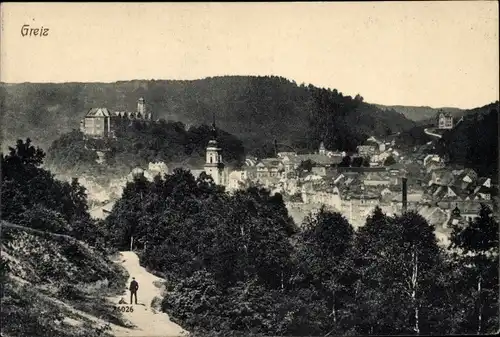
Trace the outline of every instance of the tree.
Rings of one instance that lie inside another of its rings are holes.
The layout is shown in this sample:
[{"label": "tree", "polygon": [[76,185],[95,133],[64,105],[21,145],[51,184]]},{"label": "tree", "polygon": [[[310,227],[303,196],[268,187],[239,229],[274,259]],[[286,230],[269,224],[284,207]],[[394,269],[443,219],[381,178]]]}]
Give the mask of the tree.
[{"label": "tree", "polygon": [[303,285],[312,284],[319,296],[325,298],[327,307],[324,309],[329,312],[330,322],[323,327],[326,331],[340,333],[347,316],[346,311],[352,290],[351,285],[353,272],[349,258],[354,238],[354,229],[341,214],[328,212],[322,207],[317,215],[306,218],[304,225],[304,230],[300,233],[298,259],[301,272]]},{"label": "tree", "polygon": [[302,171],[311,172],[314,166],[314,162],[309,159],[306,160],[301,162],[298,168],[298,169],[301,173]]},{"label": "tree", "polygon": [[390,166],[396,164],[396,161],[392,155],[386,158],[384,162],[384,166]]},{"label": "tree", "polygon": [[494,217],[492,212],[487,205],[481,204],[481,208],[479,211],[479,217],[463,226],[454,225],[451,237],[451,248],[458,249],[462,254],[455,256],[465,268],[464,276],[466,276],[465,297],[471,299],[473,304],[466,310],[470,313],[465,320],[465,325],[468,329],[467,333],[490,333],[498,330],[499,325],[498,318],[498,242],[498,223]]},{"label": "tree", "polygon": [[[3,219],[22,225],[50,232],[69,234],[78,239],[90,238],[95,231],[88,209],[85,189],[75,179],[70,183],[58,181],[51,172],[41,167],[46,154],[39,148],[31,145],[31,139],[24,141],[18,140],[15,147],[10,147],[8,155],[1,154],[2,177],[1,188],[1,210]],[[94,244],[95,240],[85,242]]]},{"label": "tree", "polygon": [[356,307],[353,320],[358,323],[355,328],[358,334],[385,334],[408,333],[423,334],[439,331],[434,321],[433,295],[441,285],[436,281],[441,279],[440,274],[443,260],[442,253],[437,244],[433,228],[418,214],[411,212],[392,218],[383,214],[380,209],[376,209],[372,216],[368,218],[365,226],[360,229],[356,239],[356,249],[355,258],[358,271],[358,277],[356,295]]},{"label": "tree", "polygon": [[364,161],[363,157],[354,157],[351,164],[352,167],[361,167]]},{"label": "tree", "polygon": [[341,167],[350,167],[351,165],[351,157],[349,156],[345,156],[344,158],[343,156],[341,163],[340,162],[338,166]]}]

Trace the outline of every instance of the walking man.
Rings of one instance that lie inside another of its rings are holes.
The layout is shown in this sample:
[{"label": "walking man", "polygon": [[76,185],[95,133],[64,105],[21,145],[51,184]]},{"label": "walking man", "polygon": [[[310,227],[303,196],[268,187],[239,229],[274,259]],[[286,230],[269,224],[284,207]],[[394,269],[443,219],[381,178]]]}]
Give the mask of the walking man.
[{"label": "walking man", "polygon": [[129,289],[131,293],[130,296],[130,304],[133,304],[132,301],[133,296],[135,296],[135,304],[137,304],[137,291],[139,287],[138,283],[135,279],[135,277],[133,277],[132,281],[131,281]]}]

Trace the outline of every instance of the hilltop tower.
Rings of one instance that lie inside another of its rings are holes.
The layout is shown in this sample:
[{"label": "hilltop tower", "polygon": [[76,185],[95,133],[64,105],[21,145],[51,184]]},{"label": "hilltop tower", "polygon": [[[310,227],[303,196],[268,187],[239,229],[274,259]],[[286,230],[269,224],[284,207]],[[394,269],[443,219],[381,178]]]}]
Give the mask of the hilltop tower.
[{"label": "hilltop tower", "polygon": [[211,134],[211,139],[208,143],[206,151],[206,162],[204,166],[205,173],[211,176],[215,184],[220,185],[225,185],[224,172],[224,165],[222,161],[221,148],[218,147],[217,136],[215,121],[215,116],[214,114],[213,119]]}]

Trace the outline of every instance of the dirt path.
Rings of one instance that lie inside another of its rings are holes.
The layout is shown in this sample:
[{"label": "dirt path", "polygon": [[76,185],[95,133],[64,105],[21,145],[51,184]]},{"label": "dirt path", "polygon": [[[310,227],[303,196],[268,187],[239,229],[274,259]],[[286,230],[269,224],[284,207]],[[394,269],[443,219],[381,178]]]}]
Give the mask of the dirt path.
[{"label": "dirt path", "polygon": [[[138,328],[133,329],[129,329],[117,326],[113,326],[113,335],[118,336],[164,337],[171,336],[186,336],[188,333],[175,323],[171,322],[167,314],[159,312],[150,307],[152,300],[156,297],[161,297],[163,290],[155,285],[160,283],[161,279],[148,272],[144,268],[140,266],[138,256],[133,252],[126,251],[120,253],[119,261],[128,272],[130,276],[126,286],[128,286],[134,276],[139,285],[138,296],[138,305],[132,305],[134,312],[124,312],[124,317]],[[112,303],[118,304],[122,296],[127,303],[118,306],[130,307],[130,293],[127,289],[127,295],[119,296],[110,299]]]}]

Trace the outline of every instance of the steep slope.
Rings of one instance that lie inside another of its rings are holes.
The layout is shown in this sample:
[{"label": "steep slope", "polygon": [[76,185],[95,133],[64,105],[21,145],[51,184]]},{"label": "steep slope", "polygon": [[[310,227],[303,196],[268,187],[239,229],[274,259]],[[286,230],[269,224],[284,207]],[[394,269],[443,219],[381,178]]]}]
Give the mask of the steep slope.
[{"label": "steep slope", "polygon": [[125,271],[106,257],[104,253],[96,250],[84,243],[69,236],[51,233],[24,227],[1,221],[2,247],[2,309],[1,313],[2,329],[2,336],[89,336],[111,336],[108,332],[115,325],[124,327],[128,325],[121,315],[105,297],[114,296],[123,290],[127,276]]},{"label": "steep slope", "polygon": [[470,111],[459,124],[449,131],[445,131],[437,143],[437,148],[441,155],[446,156],[451,163],[457,164],[476,169],[480,175],[487,176],[491,176],[495,181],[498,177],[498,102],[487,106]]},{"label": "steep slope", "polygon": [[[307,141],[308,137],[328,138],[325,133],[316,134],[318,124],[314,115],[317,111],[327,108],[323,113],[335,115],[335,123],[346,138],[362,138],[367,134],[381,135],[412,127],[414,123],[394,111],[384,111],[371,104],[362,102],[362,98],[346,96],[336,90],[329,90],[296,84],[282,77],[227,76],[190,81],[144,80],[110,83],[80,83],[46,84],[27,83],[1,86],[2,116],[4,139],[11,141],[21,137],[31,137],[47,148],[54,139],[74,128],[78,128],[80,120],[89,108],[103,106],[116,110],[134,110],[138,97],[144,97],[155,118],[184,122],[187,126],[211,123],[212,115],[216,113],[218,126],[241,139],[246,148],[261,147],[276,138],[283,143],[292,144],[301,148],[318,146]],[[331,148],[338,146],[342,141],[331,138],[325,145]]]}]

